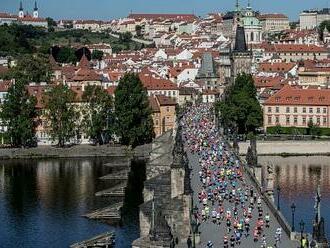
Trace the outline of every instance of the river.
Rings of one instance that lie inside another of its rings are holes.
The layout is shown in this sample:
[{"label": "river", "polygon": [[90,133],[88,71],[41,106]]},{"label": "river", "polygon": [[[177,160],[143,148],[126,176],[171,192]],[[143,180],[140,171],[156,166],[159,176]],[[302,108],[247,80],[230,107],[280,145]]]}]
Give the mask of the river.
[{"label": "river", "polygon": [[[265,166],[272,163],[275,167],[275,188],[278,184],[280,187],[280,209],[290,224],[292,226],[292,215],[291,206],[293,202],[296,206],[295,217],[295,227],[296,231],[300,231],[299,223],[302,219],[305,224],[305,230],[312,234],[312,222],[315,215],[314,210],[314,199],[318,183],[320,186],[322,198],[321,205],[321,214],[325,221],[325,230],[329,241],[330,239],[330,212],[327,207],[330,206],[330,157],[318,156],[312,156],[306,157],[302,156],[294,157],[261,156],[259,159],[259,163]],[[277,205],[277,190],[275,190],[275,200]]]},{"label": "river", "polygon": [[95,192],[105,189],[110,184],[97,179],[102,176],[109,173],[110,169],[103,164],[114,160],[111,158],[104,158],[100,159],[62,159],[24,160],[8,160],[0,161],[0,248],[15,247],[31,248],[36,247],[52,247],[56,248],[69,247],[69,245],[108,231],[114,231],[116,235],[116,247],[130,247],[131,242],[139,236],[137,206],[140,200],[139,193],[137,199],[129,202],[129,215],[121,226],[113,226],[81,217],[80,216],[98,208],[107,206],[113,201],[108,198],[99,198],[94,196]]}]

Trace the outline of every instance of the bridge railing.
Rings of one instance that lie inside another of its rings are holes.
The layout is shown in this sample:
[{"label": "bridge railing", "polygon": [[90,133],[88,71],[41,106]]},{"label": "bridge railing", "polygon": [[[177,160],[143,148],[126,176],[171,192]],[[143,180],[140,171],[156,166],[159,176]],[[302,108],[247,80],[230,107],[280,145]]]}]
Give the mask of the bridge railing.
[{"label": "bridge railing", "polygon": [[[234,152],[236,158],[240,161],[243,166],[244,172],[249,176],[251,180],[254,185],[253,185],[258,191],[263,198],[266,204],[282,228],[285,233],[287,234],[290,239],[294,239],[294,234],[290,225],[287,221],[285,217],[283,215],[277,208],[274,203],[270,198],[267,193],[263,190],[262,186],[255,176],[254,174],[245,160],[241,159],[239,155]],[[234,150],[229,142],[225,139],[223,140],[226,140],[227,146],[231,148],[233,152]]]}]

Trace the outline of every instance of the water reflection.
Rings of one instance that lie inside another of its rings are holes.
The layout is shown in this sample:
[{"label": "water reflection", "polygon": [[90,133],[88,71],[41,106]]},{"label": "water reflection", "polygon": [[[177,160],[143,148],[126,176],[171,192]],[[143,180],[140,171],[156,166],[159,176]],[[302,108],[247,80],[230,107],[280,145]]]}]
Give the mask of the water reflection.
[{"label": "water reflection", "polygon": [[111,203],[109,199],[94,197],[94,193],[107,187],[112,183],[103,182],[97,178],[110,172],[109,168],[102,165],[107,162],[112,162],[111,158],[103,159],[71,159],[62,160],[58,159],[44,160],[14,160],[0,161],[0,247],[66,247],[75,242],[86,239],[106,231],[116,231],[122,247],[129,247],[131,241],[138,237],[137,223],[135,218],[129,226],[115,227],[82,218],[81,215],[98,208],[107,206]]},{"label": "water reflection", "polygon": [[291,225],[291,210],[290,206],[294,202],[297,207],[295,215],[295,226],[298,227],[298,223],[302,219],[306,224],[307,231],[311,233],[312,231],[312,223],[314,216],[314,198],[316,191],[317,185],[320,184],[322,197],[321,206],[321,214],[325,219],[326,231],[329,240],[330,236],[330,211],[327,209],[330,204],[330,157],[317,156],[305,157],[269,157],[260,157],[259,162],[265,167],[270,163],[275,165],[275,185],[280,185],[280,200],[281,210]]}]

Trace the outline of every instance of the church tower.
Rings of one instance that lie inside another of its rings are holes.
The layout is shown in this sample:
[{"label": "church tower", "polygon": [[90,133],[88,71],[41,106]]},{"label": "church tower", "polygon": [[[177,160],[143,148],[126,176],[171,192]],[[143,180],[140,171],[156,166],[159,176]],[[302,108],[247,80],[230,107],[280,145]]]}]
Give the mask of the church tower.
[{"label": "church tower", "polygon": [[33,12],[33,18],[38,18],[39,16],[37,4],[36,0],[35,3],[35,4]]},{"label": "church tower", "polygon": [[245,37],[245,32],[244,27],[240,26],[238,26],[236,30],[236,34],[234,47],[231,53],[230,60],[231,58],[231,72],[232,82],[234,82],[237,76],[240,74],[244,73],[249,74],[251,73],[252,61],[252,52],[248,49]]},{"label": "church tower", "polygon": [[24,18],[24,11],[22,1],[20,1],[20,5],[18,14],[19,18]]}]

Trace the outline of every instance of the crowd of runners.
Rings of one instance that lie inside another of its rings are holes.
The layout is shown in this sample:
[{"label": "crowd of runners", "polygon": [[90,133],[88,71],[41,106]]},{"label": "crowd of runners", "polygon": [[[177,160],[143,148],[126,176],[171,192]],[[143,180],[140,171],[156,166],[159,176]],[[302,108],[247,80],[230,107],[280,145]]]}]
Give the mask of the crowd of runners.
[{"label": "crowd of runners", "polygon": [[199,191],[193,193],[198,195],[198,202],[194,203],[199,210],[195,212],[194,217],[199,224],[211,223],[220,227],[224,230],[218,240],[208,240],[206,247],[245,247],[244,242],[248,239],[253,239],[253,247],[260,247],[264,248],[273,247],[281,247],[282,228],[274,228],[275,232],[270,236],[265,230],[272,225],[269,213],[265,210],[262,198],[250,182],[244,175],[242,165],[235,155],[220,136],[216,127],[210,110],[211,106],[206,104],[201,104],[190,108],[181,120],[181,124],[183,127],[183,136],[188,152],[197,157],[199,166],[198,174],[200,183]]}]

